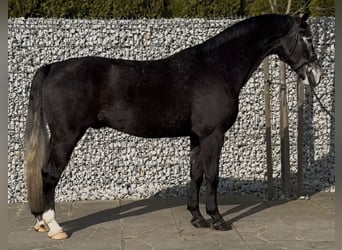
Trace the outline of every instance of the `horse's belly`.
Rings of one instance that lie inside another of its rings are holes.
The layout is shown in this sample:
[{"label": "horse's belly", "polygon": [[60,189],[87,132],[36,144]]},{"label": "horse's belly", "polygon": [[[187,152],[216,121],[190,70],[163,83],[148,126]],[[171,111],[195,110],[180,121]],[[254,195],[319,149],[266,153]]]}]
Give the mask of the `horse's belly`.
[{"label": "horse's belly", "polygon": [[168,137],[173,137],[184,136],[189,135],[190,131],[190,120],[186,114],[178,114],[174,112],[156,112],[151,109],[142,109],[134,110],[122,108],[118,110],[113,110],[106,113],[106,119],[108,126],[120,131],[133,135],[141,137],[153,138]]},{"label": "horse's belly", "polygon": [[158,124],[149,122],[131,123],[125,126],[121,126],[123,121],[118,121],[122,123],[117,125],[119,126],[110,126],[122,132],[141,137],[150,138],[174,137],[186,136],[190,134],[190,130],[188,126],[184,123],[180,123],[176,125],[171,125],[167,123],[160,123]]}]

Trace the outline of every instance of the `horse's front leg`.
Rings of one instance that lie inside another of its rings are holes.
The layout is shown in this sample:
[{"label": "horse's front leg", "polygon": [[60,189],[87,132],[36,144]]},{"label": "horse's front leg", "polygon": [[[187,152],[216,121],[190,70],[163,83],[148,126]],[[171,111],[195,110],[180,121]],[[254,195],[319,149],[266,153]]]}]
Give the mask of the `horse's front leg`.
[{"label": "horse's front leg", "polygon": [[224,140],[224,133],[219,130],[215,130],[214,132],[200,141],[200,146],[201,148],[199,158],[203,165],[204,174],[207,181],[207,191],[206,210],[207,214],[211,216],[212,220],[212,227],[217,230],[228,230],[232,227],[226,223],[219,212],[217,202],[217,189],[219,180],[218,175],[219,165],[219,161],[221,150]]},{"label": "horse's front leg", "polygon": [[187,208],[191,213],[193,218],[191,220],[192,225],[196,227],[210,227],[209,223],[204,218],[201,213],[199,209],[199,193],[201,185],[203,181],[203,170],[201,165],[199,161],[200,146],[198,137],[195,135],[191,135],[190,138],[191,145],[190,152],[190,168],[191,166],[190,175],[191,179],[190,184],[188,196],[188,201]]}]

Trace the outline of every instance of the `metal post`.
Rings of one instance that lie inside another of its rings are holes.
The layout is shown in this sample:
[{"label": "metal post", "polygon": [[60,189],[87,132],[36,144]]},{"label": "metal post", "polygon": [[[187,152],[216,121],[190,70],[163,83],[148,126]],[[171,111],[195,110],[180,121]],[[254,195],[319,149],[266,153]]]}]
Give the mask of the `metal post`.
[{"label": "metal post", "polygon": [[281,61],[280,66],[280,128],[281,150],[281,173],[282,189],[285,196],[288,197],[290,194],[290,169],[289,148],[289,135],[288,108],[286,92],[286,82],[285,77],[286,79],[285,63]]},{"label": "metal post", "polygon": [[272,200],[274,195],[273,186],[273,169],[272,150],[271,129],[271,115],[270,94],[270,89],[269,68],[269,60],[267,56],[264,61],[263,68],[264,66],[264,82],[265,114],[266,136],[266,141],[267,163],[267,173],[268,195],[268,200]]},{"label": "metal post", "polygon": [[299,78],[298,77],[297,92],[297,98],[298,114],[297,119],[298,123],[297,126],[297,160],[298,164],[297,177],[297,197],[301,197],[303,194],[303,160],[304,128],[304,85],[301,79]]}]

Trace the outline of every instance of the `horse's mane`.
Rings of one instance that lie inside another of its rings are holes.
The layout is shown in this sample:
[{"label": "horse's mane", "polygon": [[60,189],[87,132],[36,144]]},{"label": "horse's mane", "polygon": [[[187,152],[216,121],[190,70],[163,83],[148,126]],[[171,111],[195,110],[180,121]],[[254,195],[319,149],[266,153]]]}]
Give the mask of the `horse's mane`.
[{"label": "horse's mane", "polygon": [[231,26],[225,29],[225,30],[201,44],[200,45],[201,48],[206,51],[213,49],[238,39],[238,43],[251,42],[256,41],[258,38],[261,39],[265,37],[272,38],[278,38],[283,36],[287,34],[294,26],[295,21],[291,16],[271,14],[267,14],[246,19]]}]

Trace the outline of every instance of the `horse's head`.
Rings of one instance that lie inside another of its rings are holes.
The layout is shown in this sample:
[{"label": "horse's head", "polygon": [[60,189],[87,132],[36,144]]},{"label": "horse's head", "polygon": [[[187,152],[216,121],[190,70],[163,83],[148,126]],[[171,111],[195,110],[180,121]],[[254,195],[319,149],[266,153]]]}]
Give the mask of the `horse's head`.
[{"label": "horse's head", "polygon": [[293,28],[289,34],[281,40],[281,44],[279,48],[277,53],[281,60],[282,60],[291,66],[291,67],[303,81],[303,83],[308,85],[315,86],[319,83],[321,76],[321,68],[315,52],[313,47],[312,40],[311,31],[309,25],[307,24],[308,14],[305,14],[301,17],[295,17],[295,23]]}]

